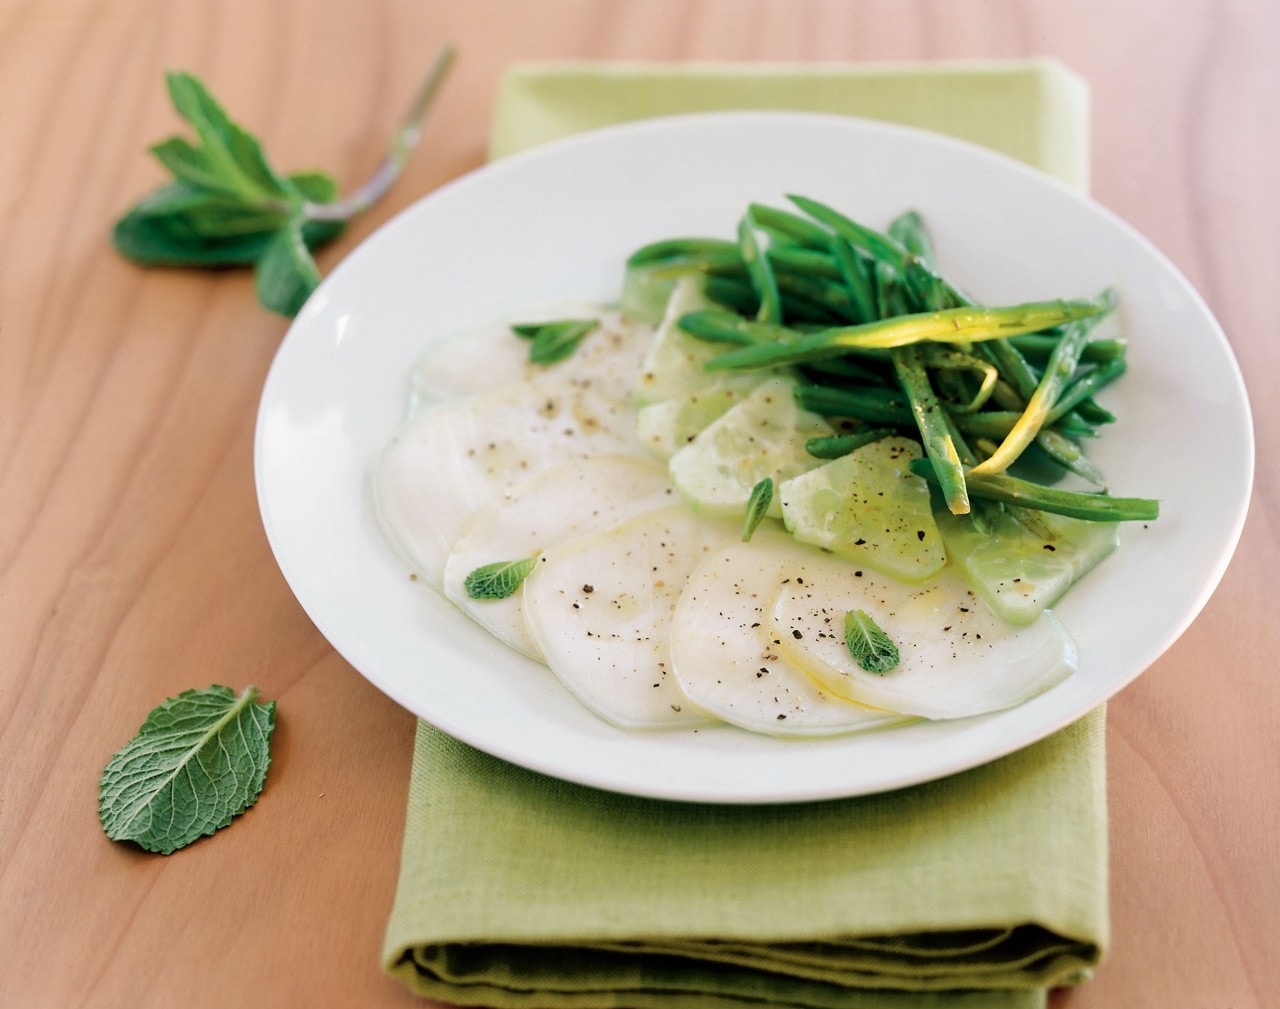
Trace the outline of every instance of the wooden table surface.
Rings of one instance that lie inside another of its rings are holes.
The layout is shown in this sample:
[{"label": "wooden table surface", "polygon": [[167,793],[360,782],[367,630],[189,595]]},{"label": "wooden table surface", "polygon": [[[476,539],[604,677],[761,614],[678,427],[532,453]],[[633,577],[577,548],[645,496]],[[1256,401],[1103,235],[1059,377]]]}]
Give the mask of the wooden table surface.
[{"label": "wooden table surface", "polygon": [[[319,259],[327,270],[394,211],[482,162],[496,82],[510,61],[561,58],[880,60],[1056,55],[1090,81],[1093,94],[1093,193],[1156,243],[1200,290],[1226,330],[1251,390],[1258,438],[1255,497],[1237,554],[1202,615],[1169,652],[1112,703],[1108,722],[1114,948],[1090,985],[1054,996],[1055,1007],[1253,1009],[1280,1004],[1280,885],[1276,572],[1280,567],[1280,413],[1268,384],[1280,375],[1276,297],[1280,266],[1280,5],[1264,0],[1208,0],[1057,3],[995,0],[650,0],[643,2],[445,0],[0,0],[0,818],[0,1007],[421,1005],[379,969],[379,949],[396,876],[414,719],[353,672],[308,622],[278,571],[258,521],[251,450],[258,393],[287,321],[258,308],[249,275],[143,271],[118,258],[107,241],[113,218],[161,177],[143,147],[178,129],[161,84],[166,68],[193,70],[258,134],[281,167],[326,167],[348,186],[365,178],[430,55],[447,39],[462,53],[410,169],[388,198]],[[96,820],[96,782],[104,762],[164,696],[211,683],[258,683],[281,707],[268,784],[256,808],[226,831],[166,859],[106,840]]]}]

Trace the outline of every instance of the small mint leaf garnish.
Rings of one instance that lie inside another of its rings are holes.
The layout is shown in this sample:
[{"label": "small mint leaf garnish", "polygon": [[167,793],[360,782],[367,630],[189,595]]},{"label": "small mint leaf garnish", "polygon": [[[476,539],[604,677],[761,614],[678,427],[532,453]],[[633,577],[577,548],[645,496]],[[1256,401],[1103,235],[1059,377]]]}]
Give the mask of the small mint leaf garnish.
[{"label": "small mint leaf garnish", "polygon": [[529,359],[532,364],[552,364],[569,357],[576,350],[582,339],[599,326],[599,319],[567,319],[536,323],[515,324],[510,327],[516,335],[531,340]]},{"label": "small mint leaf garnish", "polygon": [[532,572],[537,562],[536,556],[519,560],[496,562],[476,568],[467,575],[464,581],[464,588],[470,598],[479,600],[508,598],[518,590],[527,576]]},{"label": "small mint leaf garnish", "polygon": [[900,658],[898,647],[864,610],[858,609],[847,613],[845,619],[845,640],[850,653],[861,668],[867,671],[880,674],[889,672],[899,664]]},{"label": "small mint leaf garnish", "polygon": [[748,501],[741,538],[744,542],[749,541],[755,530],[766,515],[772,501],[774,489],[774,481],[770,478],[764,478],[753,487]]},{"label": "small mint leaf garnish", "polygon": [[113,755],[99,781],[99,816],[103,829],[111,840],[130,840],[149,851],[168,854],[218,830],[255,803],[263,787],[269,760],[269,745],[275,722],[276,702],[258,703],[259,690],[251,685],[237,697],[229,687],[216,685],[203,690],[189,690],[166,700],[151,711],[135,737]]}]

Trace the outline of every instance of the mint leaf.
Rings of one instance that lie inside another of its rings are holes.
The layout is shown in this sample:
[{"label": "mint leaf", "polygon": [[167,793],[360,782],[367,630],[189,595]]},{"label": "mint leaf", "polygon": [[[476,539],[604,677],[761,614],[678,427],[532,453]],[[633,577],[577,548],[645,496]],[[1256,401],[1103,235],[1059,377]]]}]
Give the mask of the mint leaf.
[{"label": "mint leaf", "polygon": [[765,478],[757,483],[752,490],[747,505],[741,538],[744,542],[749,541],[755,530],[766,515],[773,498],[774,482],[771,478]]},{"label": "mint leaf", "polygon": [[175,109],[194,129],[202,145],[197,149],[180,138],[172,138],[153,148],[153,152],[180,178],[187,178],[182,172],[194,173],[198,183],[255,201],[284,200],[291,195],[284,182],[269,165],[258,140],[231,119],[198,79],[187,73],[168,73],[167,79],[168,90]]},{"label": "mint leaf", "polygon": [[152,709],[135,737],[110,759],[99,781],[99,816],[103,829],[112,840],[132,840],[146,850],[168,854],[224,826],[255,802],[265,782],[276,702],[258,703],[259,689],[250,686],[237,698],[229,687],[215,685],[203,690],[188,690]]},{"label": "mint leaf", "polygon": [[320,281],[319,271],[306,245],[299,220],[275,232],[267,243],[257,263],[255,277],[258,299],[263,306],[287,316],[295,316]]},{"label": "mint leaf", "polygon": [[194,130],[194,139],[174,135],[149,148],[174,178],[138,202],[115,223],[111,241],[122,255],[147,266],[214,268],[256,265],[256,288],[263,306],[294,316],[320,279],[310,251],[337,237],[353,217],[374,205],[398,178],[421,132],[420,122],[452,63],[454,50],[447,45],[439,52],[410,110],[393,137],[387,157],[368,182],[343,200],[332,177],[316,171],[279,174],[271,165],[258,138],[234,121],[198,78],[186,73],[169,73],[165,79],[175,111]]},{"label": "mint leaf", "polygon": [[511,325],[513,332],[532,341],[529,356],[530,363],[551,364],[564,359],[573,353],[584,337],[599,326],[599,319],[567,319],[539,323]]},{"label": "mint leaf", "polygon": [[893,641],[863,609],[847,612],[845,619],[845,640],[850,653],[861,668],[869,672],[878,673],[887,673],[899,664],[900,658],[899,650]]},{"label": "mint leaf", "polygon": [[500,599],[509,597],[519,589],[524,580],[535,568],[537,561],[536,556],[520,560],[497,562],[482,566],[469,573],[464,580],[464,588],[470,598],[481,600],[486,599]]}]

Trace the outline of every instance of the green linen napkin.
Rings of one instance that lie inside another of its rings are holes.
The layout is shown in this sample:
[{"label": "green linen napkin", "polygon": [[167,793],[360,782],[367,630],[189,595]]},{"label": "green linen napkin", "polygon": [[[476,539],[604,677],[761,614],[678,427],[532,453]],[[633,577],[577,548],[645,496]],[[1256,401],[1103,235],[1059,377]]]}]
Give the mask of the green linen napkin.
[{"label": "green linen napkin", "polygon": [[[800,1009],[1029,1009],[1044,1006],[1047,987],[1082,980],[1102,956],[1108,939],[1104,713],[1101,709],[1037,745],[961,775],[883,795],[797,805],[721,806],[664,802],[606,793],[543,776],[494,759],[420,722],[417,734],[399,881],[383,949],[385,967],[422,995],[461,1006],[710,1009],[755,1003]],[[607,122],[715,108],[788,108],[843,112],[909,123],[985,143],[1083,187],[1086,175],[1087,102],[1082,82],[1054,62],[1024,61],[973,65],[822,67],[546,64],[513,68],[500,89],[491,146],[493,156]]]}]

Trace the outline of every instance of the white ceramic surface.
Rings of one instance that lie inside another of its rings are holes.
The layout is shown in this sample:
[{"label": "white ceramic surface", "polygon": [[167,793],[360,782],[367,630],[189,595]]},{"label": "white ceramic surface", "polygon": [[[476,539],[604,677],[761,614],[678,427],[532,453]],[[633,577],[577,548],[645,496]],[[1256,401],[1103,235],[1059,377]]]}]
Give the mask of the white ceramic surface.
[{"label": "white ceramic surface", "polygon": [[[1159,252],[1115,216],[1041,174],[985,150],[924,132],[848,118],[795,113],[728,113],[651,120],[572,137],[480,169],[428,196],[373,234],[327,278],[293,323],[273,364],[262,396],[256,440],[256,478],[264,526],[286,580],[318,629],[371,682],[418,716],[482,750],[541,772],[609,790],[680,800],[745,803],[804,801],[889,790],[964,770],[1028,745],[1087,713],[1129,683],[1178,638],[1214,591],[1238,539],[1252,486],[1252,430],[1243,382],[1224,336],[1197,294]],[[782,205],[787,192],[809,195],[877,227],[907,207],[921,210],[934,237],[940,268],[975,297],[990,304],[1093,294],[1116,285],[1129,344],[1129,373],[1100,398],[1120,419],[1089,451],[1118,494],[1160,498],[1160,520],[1124,527],[1120,550],[1072,591],[1055,610],[1080,645],[1081,669],[1060,685],[1017,709],[962,721],[919,724],[827,740],[781,741],[728,728],[651,733],[617,730],[582,707],[546,670],[501,645],[409,575],[380,535],[369,499],[369,466],[404,414],[411,366],[428,342],[529,306],[564,297],[616,298],[626,255],[646,241],[680,235],[734,236],[737,219],[751,200]]]}]

